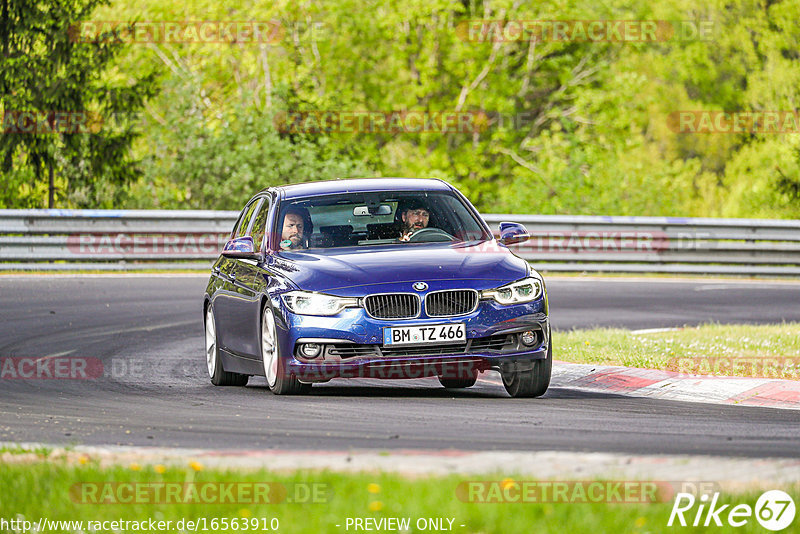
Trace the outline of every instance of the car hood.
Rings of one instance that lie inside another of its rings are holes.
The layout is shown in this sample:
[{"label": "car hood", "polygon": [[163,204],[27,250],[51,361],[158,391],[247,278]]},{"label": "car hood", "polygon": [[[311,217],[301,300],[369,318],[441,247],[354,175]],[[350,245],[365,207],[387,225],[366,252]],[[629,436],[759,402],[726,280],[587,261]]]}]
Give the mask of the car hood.
[{"label": "car hood", "polygon": [[[386,246],[367,250],[355,247],[297,252],[283,251],[272,256],[268,266],[289,279],[300,289],[311,291],[329,291],[368,286],[383,286],[400,282],[427,282],[457,280],[475,280],[470,286],[479,289],[497,286],[499,282],[509,282],[525,277],[528,272],[527,262],[513,254],[506,248],[492,241],[470,245],[430,244]],[[353,292],[339,292],[343,297]]]}]

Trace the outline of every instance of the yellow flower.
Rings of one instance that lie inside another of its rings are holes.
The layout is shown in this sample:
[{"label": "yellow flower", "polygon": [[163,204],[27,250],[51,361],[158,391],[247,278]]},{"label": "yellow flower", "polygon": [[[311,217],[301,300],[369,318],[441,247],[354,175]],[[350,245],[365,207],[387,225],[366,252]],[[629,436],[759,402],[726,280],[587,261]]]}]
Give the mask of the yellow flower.
[{"label": "yellow flower", "polygon": [[590,345],[590,342],[589,341],[585,341],[585,345],[588,345],[586,346]]},{"label": "yellow flower", "polygon": [[141,466],[137,463],[132,463],[129,465],[129,469],[133,471],[139,471],[141,470]]},{"label": "yellow flower", "polygon": [[78,458],[78,462],[82,465],[84,465],[88,463],[89,462],[89,458],[87,456],[83,455]]},{"label": "yellow flower", "polygon": [[382,510],[384,504],[380,501],[371,501],[369,505],[369,510],[375,512]]},{"label": "yellow flower", "polygon": [[501,483],[501,487],[505,490],[514,486],[515,482],[514,480],[510,478],[505,478]]},{"label": "yellow flower", "polygon": [[375,483],[370,483],[367,487],[367,491],[370,493],[375,494],[380,492],[381,490],[380,485],[379,485]]},{"label": "yellow flower", "polygon": [[165,466],[161,464],[158,464],[154,466],[155,473],[156,472],[162,474],[166,471],[166,467]]},{"label": "yellow flower", "polygon": [[195,471],[202,471],[204,466],[200,463],[195,461],[191,461],[190,463],[189,461],[189,466]]},{"label": "yellow flower", "polygon": [[239,516],[244,518],[248,518],[252,515],[249,509],[244,508],[239,510]]},{"label": "yellow flower", "polygon": [[638,517],[635,521],[635,526],[639,528],[643,527],[646,523],[646,518],[644,517]]}]

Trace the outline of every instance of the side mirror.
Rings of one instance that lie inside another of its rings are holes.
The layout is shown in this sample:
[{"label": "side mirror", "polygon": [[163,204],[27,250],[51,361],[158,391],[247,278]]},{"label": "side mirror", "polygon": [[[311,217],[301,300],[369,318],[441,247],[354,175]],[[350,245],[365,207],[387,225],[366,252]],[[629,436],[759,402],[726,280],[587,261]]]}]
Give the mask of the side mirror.
[{"label": "side mirror", "polygon": [[258,259],[258,254],[255,250],[254,242],[251,236],[245,236],[243,237],[235,238],[227,242],[223,248],[222,255],[229,258],[250,259]]},{"label": "side mirror", "polygon": [[518,223],[508,222],[500,222],[500,237],[498,240],[499,244],[508,245],[519,243],[526,241],[531,237],[524,225]]}]

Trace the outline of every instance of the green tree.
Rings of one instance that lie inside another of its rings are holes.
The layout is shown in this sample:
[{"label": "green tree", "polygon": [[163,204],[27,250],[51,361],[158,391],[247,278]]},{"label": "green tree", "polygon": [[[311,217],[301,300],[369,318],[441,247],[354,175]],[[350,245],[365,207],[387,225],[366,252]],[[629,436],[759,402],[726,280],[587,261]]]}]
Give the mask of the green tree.
[{"label": "green tree", "polygon": [[[157,207],[179,209],[240,209],[243,202],[256,192],[269,186],[308,181],[373,175],[368,166],[350,154],[341,153],[327,136],[290,135],[278,130],[272,111],[254,109],[241,102],[229,102],[227,108],[210,118],[190,105],[192,98],[185,96],[186,87],[165,89],[175,96],[176,105],[165,114],[163,120],[170,128],[161,128],[155,146],[171,146],[170,153],[145,158],[144,170],[156,180],[141,181],[132,187],[130,207]],[[136,204],[134,199],[144,199],[148,204]],[[245,93],[245,101],[250,102],[252,96]]]},{"label": "green tree", "polygon": [[[94,207],[120,198],[124,190],[121,186],[136,179],[140,172],[136,162],[129,154],[131,144],[138,135],[136,115],[146,100],[156,94],[156,72],[144,70],[131,74],[109,68],[113,59],[121,53],[125,45],[114,33],[101,35],[93,42],[83,42],[74,30],[77,24],[89,17],[98,5],[107,4],[107,0],[0,0],[0,40],[2,44],[0,71],[0,107],[3,113],[3,133],[0,137],[0,169],[7,184],[18,187],[17,193],[29,197],[20,203],[42,208],[44,199],[34,198],[42,182],[47,183],[47,207],[54,207],[57,199],[68,199],[72,205]],[[28,187],[20,189],[26,179],[35,182]]]},{"label": "green tree", "polygon": [[[172,42],[138,43],[115,60],[116,69],[136,75],[157,64],[166,71],[162,93],[148,104],[146,135],[136,142],[133,153],[145,160],[144,175],[130,186],[126,207],[238,206],[257,188],[289,181],[368,174],[444,178],[460,187],[480,209],[489,212],[758,217],[799,217],[800,161],[794,156],[799,136],[755,132],[698,134],[676,132],[668,117],[678,110],[743,111],[792,111],[800,100],[800,25],[800,3],[792,0],[710,0],[702,5],[690,0],[612,0],[593,4],[580,0],[409,0],[400,4],[391,0],[240,0],[231,3],[212,0],[117,0],[94,15],[98,20],[197,21],[278,21],[286,32],[275,42]],[[473,133],[314,133],[305,136],[276,133],[270,117],[283,110],[486,112],[491,118],[487,128]],[[651,21],[712,22],[713,36],[677,36],[654,42],[551,40],[471,41],[465,38],[464,23],[479,21]],[[13,179],[23,182],[31,173],[19,172]]]}]

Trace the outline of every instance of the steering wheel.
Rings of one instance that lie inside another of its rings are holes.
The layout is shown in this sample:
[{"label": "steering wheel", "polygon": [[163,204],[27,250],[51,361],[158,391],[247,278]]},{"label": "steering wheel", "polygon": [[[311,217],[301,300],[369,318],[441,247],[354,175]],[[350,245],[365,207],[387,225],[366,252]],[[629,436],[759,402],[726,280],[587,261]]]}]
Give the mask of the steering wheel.
[{"label": "steering wheel", "polygon": [[425,227],[427,228],[422,228],[412,233],[407,242],[442,242],[453,241],[456,239],[452,235],[441,229],[433,227]]}]

